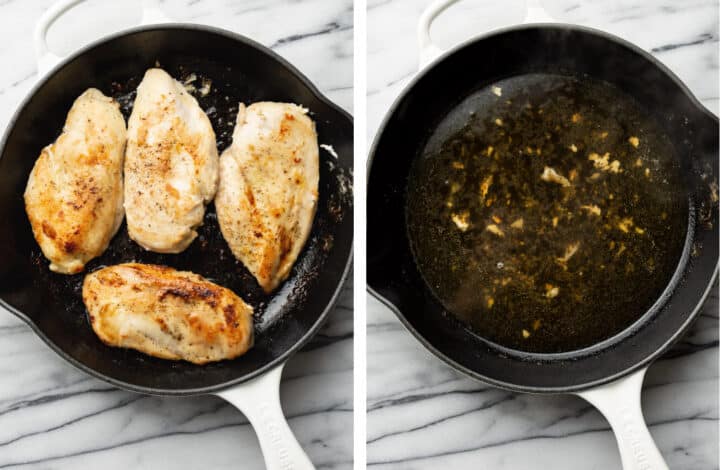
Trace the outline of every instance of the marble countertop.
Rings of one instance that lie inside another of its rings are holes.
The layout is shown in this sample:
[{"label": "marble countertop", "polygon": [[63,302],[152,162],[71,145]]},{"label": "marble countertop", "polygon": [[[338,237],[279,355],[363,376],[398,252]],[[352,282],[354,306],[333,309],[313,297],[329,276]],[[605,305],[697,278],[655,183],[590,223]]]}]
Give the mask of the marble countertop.
[{"label": "marble countertop", "polygon": [[[369,467],[393,469],[476,468],[519,470],[543,469],[564,470],[621,468],[615,441],[604,418],[582,399],[569,396],[535,396],[514,394],[489,387],[458,374],[424,349],[387,308],[369,295],[367,311],[368,386],[367,457]],[[717,285],[692,330],[674,349],[649,369],[643,393],[643,409],[652,434],[671,469],[717,470],[718,466],[718,292]],[[602,29],[632,41],[652,53],[675,72],[711,111],[718,114],[718,1],[700,0],[679,3],[649,0],[610,1],[544,0],[547,9],[556,19]],[[368,137],[372,140],[387,109],[417,70],[416,21],[429,0],[368,0]],[[522,22],[525,11],[524,0],[491,1],[469,0],[454,5],[433,26],[433,39],[447,48],[482,32]]]},{"label": "marble countertop", "polygon": [[[264,468],[257,439],[243,414],[216,397],[176,398],[149,397],[121,391],[79,372],[57,356],[18,319],[0,309],[0,468],[76,469],[81,468],[125,469]],[[177,21],[202,23],[236,31],[273,48],[309,77],[331,99],[352,113],[352,0],[254,1],[167,0],[160,3],[163,12]],[[292,428],[317,468],[352,469],[352,326],[352,285],[348,282],[335,310],[312,344],[291,359],[285,369],[280,397]],[[35,22],[53,0],[1,0],[0,5],[0,129],[4,129],[15,110],[36,79],[32,34]],[[52,51],[64,54],[107,33],[134,26],[139,19],[139,0],[116,2],[91,0],[68,13],[48,33]]]}]

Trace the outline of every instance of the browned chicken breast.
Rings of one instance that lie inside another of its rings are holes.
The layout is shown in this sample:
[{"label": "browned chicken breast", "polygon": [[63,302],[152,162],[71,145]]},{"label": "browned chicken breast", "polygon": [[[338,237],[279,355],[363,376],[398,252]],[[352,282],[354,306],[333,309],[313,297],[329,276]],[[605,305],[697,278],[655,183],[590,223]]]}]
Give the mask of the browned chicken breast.
[{"label": "browned chicken breast", "polygon": [[50,269],[58,273],[71,274],[81,272],[88,261],[102,254],[119,227],[123,217],[123,188],[122,171],[126,139],[126,127],[118,103],[102,94],[99,90],[90,88],[78,97],[69,111],[62,133],[54,143],[44,148],[31,171],[24,195],[26,211],[35,237],[46,258],[50,260]]},{"label": "browned chicken breast", "polygon": [[251,272],[266,292],[274,290],[288,275],[307,239],[310,232],[317,204],[319,175],[319,152],[315,125],[306,114],[307,110],[293,104],[266,102],[260,102],[247,107],[240,103],[232,145],[221,155],[219,188],[215,201],[220,228],[233,253]]},{"label": "browned chicken breast", "polygon": [[149,355],[165,359],[184,360],[197,364],[235,358],[245,353],[253,345],[252,308],[230,290],[212,283],[195,273],[179,271],[163,266],[129,263],[107,267],[89,274],[85,277],[82,294],[93,329],[101,340],[111,346],[135,349]]},{"label": "browned chicken breast", "polygon": [[205,207],[215,196],[218,178],[218,158],[214,132],[208,118],[195,100],[182,85],[161,69],[149,69],[137,89],[137,95],[128,125],[128,145],[125,164],[125,207],[129,236],[147,250],[163,253],[179,253],[186,249],[197,235],[195,228],[202,224]]}]

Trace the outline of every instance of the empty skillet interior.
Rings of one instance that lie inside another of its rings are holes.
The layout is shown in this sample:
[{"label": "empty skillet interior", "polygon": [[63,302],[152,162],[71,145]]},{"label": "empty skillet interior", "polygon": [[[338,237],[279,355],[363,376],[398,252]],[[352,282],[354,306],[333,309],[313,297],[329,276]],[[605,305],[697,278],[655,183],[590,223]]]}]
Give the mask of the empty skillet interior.
[{"label": "empty skillet interior", "polygon": [[[578,390],[614,379],[650,361],[664,350],[686,327],[710,286],[718,261],[717,180],[718,120],[702,108],[679,81],[653,59],[633,46],[603,33],[582,28],[559,26],[524,26],[499,32],[468,43],[449,54],[420,75],[393,106],[374,144],[368,182],[368,282],[370,289],[391,307],[419,340],[441,358],[470,375],[499,386],[520,391],[551,392]],[[533,354],[497,348],[462,326],[431,294],[418,270],[409,245],[405,223],[406,192],[412,161],[421,155],[428,138],[445,116],[466,97],[500,80],[536,73],[587,77],[608,82],[632,97],[651,115],[671,141],[688,189],[689,213],[695,216],[688,224],[686,247],[672,281],[652,307],[634,324],[612,338],[585,349],[563,354]]]},{"label": "empty skillet interior", "polygon": [[[352,251],[352,195],[351,191],[352,145],[352,123],[348,116],[321,98],[305,79],[277,57],[243,38],[207,28],[165,26],[117,35],[79,53],[38,86],[11,123],[0,160],[0,219],[6,222],[1,235],[0,297],[11,310],[29,322],[54,349],[73,363],[121,387],[150,393],[173,394],[206,392],[250,378],[284,359],[315,333],[340,288]],[[213,124],[220,152],[230,145],[239,102],[251,103],[264,100],[294,102],[307,107],[318,128],[319,143],[333,146],[338,158],[321,149],[319,201],[311,235],[288,280],[274,293],[266,296],[246,268],[234,258],[220,232],[212,203],[208,208],[198,238],[182,254],[168,255],[147,252],[129,239],[124,223],[104,254],[87,265],[86,271],[127,261],[167,265],[182,270],[190,270],[233,290],[255,308],[256,346],[241,358],[202,366],[156,359],[131,350],[107,347],[99,341],[90,327],[81,297],[83,274],[68,276],[51,273],[34,239],[24,210],[23,195],[27,177],[42,148],[58,136],[73,100],[88,87],[95,87],[119,100],[126,119],[131,111],[136,88],[146,69],[158,65],[180,80],[190,81],[198,89],[210,79],[211,91],[205,96],[193,92]]]}]

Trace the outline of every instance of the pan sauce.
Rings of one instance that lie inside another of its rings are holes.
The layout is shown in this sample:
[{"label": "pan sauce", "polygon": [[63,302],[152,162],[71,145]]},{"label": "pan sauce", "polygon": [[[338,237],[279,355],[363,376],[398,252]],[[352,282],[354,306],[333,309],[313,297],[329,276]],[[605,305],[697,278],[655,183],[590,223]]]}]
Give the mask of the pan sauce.
[{"label": "pan sauce", "polygon": [[408,185],[407,225],[411,246],[421,275],[444,306],[478,335],[503,346],[529,352],[549,353],[572,351],[604,340],[628,327],[652,305],[666,287],[681,256],[688,223],[688,204],[671,141],[636,101],[611,85],[590,79],[544,74],[532,74],[503,80],[471,95],[445,117],[430,137],[420,158],[414,163]]}]

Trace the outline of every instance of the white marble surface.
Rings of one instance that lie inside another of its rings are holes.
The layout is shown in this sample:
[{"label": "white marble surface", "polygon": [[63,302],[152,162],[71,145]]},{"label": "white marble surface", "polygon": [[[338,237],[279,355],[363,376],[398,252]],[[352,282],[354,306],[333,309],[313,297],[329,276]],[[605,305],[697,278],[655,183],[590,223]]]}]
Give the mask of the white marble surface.
[{"label": "white marble surface", "polygon": [[[179,469],[264,468],[256,437],[243,415],[216,397],[174,399],[142,396],[118,390],[79,372],[52,353],[25,325],[5,311],[0,311],[0,468],[73,469]],[[237,31],[271,47],[303,71],[331,100],[352,112],[352,0],[265,1],[166,0],[160,4],[167,15],[179,21],[198,22]],[[327,324],[306,351],[298,353],[286,366],[281,392],[284,409],[299,440],[318,468],[352,468],[352,285],[347,285]],[[35,79],[32,38],[33,24],[53,0],[0,0],[0,130],[4,127]],[[63,53],[110,32],[134,25],[139,17],[139,0],[116,2],[92,0],[71,12],[51,29],[48,39],[54,52]]]},{"label": "white marble surface", "polygon": [[[564,396],[545,397],[513,394],[488,387],[459,375],[429,353],[404,329],[395,316],[375,299],[368,298],[368,467],[394,469],[479,468],[517,470],[543,469],[564,470],[620,468],[620,461],[614,439],[601,415],[579,398]],[[673,351],[649,369],[643,395],[644,411],[652,432],[671,469],[709,470],[718,468],[718,300],[717,287],[694,328]],[[678,75],[711,111],[718,113],[718,0],[677,2],[644,0],[614,1],[543,0],[543,4],[557,19],[603,29],[625,38],[652,52]],[[416,22],[429,0],[368,0],[368,135],[372,139],[388,107],[417,70]],[[464,0],[440,17],[432,32],[439,45],[450,46],[482,32],[520,22],[524,16],[524,0]]]}]

